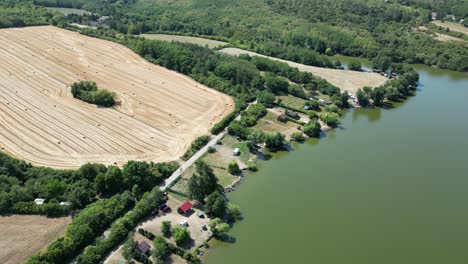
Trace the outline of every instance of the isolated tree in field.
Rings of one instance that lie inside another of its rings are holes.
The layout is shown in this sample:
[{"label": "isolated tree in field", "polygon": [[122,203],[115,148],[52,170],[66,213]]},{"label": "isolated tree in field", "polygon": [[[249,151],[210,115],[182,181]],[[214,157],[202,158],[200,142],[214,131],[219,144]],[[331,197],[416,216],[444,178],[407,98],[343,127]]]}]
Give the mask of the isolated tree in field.
[{"label": "isolated tree in field", "polygon": [[170,236],[172,228],[171,223],[170,221],[163,221],[161,227],[161,231],[163,235],[167,237]]},{"label": "isolated tree in field", "polygon": [[174,226],[172,233],[173,233],[173,237],[176,242],[178,245],[183,244],[189,241],[190,239],[190,234],[186,227],[177,226],[175,228]]},{"label": "isolated tree in field", "polygon": [[110,107],[116,104],[114,97],[114,94],[107,90],[102,90],[98,89],[97,84],[91,81],[82,81],[71,84],[71,92],[73,97],[84,101],[90,103],[106,107]]},{"label": "isolated tree in field", "polygon": [[242,172],[238,165],[237,161],[233,160],[228,164],[228,171],[230,174],[237,175],[241,173]]}]

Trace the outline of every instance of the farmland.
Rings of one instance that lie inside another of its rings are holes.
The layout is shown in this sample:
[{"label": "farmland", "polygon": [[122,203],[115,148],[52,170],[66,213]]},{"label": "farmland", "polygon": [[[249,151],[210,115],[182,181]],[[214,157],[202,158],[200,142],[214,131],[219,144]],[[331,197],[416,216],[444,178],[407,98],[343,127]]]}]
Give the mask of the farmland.
[{"label": "farmland", "polygon": [[[127,48],[118,44],[85,36],[50,26],[0,30],[0,77],[3,81],[0,85],[0,150],[37,165],[59,168],[75,168],[87,162],[121,165],[129,160],[164,161],[174,160],[180,157],[195,138],[208,132],[209,128],[233,109],[233,101],[230,97],[197,83],[188,77],[147,62]],[[93,80],[102,88],[115,92],[118,105],[113,108],[100,108],[72,98],[69,86],[78,80]]]},{"label": "farmland", "polygon": [[71,221],[70,217],[60,218],[47,218],[42,216],[20,215],[10,216],[0,217],[0,237],[2,238],[0,241],[0,263],[6,264],[21,263],[25,261],[30,256],[44,248],[58,237],[62,236],[66,227]]},{"label": "farmland", "polygon": [[188,43],[204,46],[208,46],[210,48],[214,48],[228,44],[225,42],[198,37],[182,36],[175,35],[159,34],[141,34],[141,36],[147,39],[153,40],[170,41],[175,41],[179,42]]},{"label": "farmland", "polygon": [[328,81],[332,84],[338,87],[343,91],[347,90],[352,93],[355,94],[358,89],[365,86],[376,87],[384,84],[387,80],[386,78],[378,74],[345,70],[330,69],[311,66],[266,56],[236,48],[226,48],[221,50],[221,52],[237,56],[241,54],[248,54],[251,56],[255,56],[266,57],[270,59],[287,63],[289,66],[298,68],[301,71],[309,72]]}]

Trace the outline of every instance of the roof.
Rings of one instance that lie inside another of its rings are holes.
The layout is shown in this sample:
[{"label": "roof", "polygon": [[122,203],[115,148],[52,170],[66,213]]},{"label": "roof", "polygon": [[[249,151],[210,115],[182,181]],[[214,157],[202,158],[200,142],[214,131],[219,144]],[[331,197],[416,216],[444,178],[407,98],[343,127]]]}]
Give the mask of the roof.
[{"label": "roof", "polygon": [[235,148],[234,151],[234,153],[236,153],[240,152],[240,149],[239,148]]},{"label": "roof", "polygon": [[290,110],[286,110],[286,114],[289,115],[293,116],[297,116],[299,114],[297,112]]},{"label": "roof", "polygon": [[140,252],[144,253],[148,252],[151,247],[148,243],[144,241],[140,241],[137,246]]},{"label": "roof", "polygon": [[191,202],[187,201],[185,203],[181,205],[178,209],[183,212],[185,213],[189,211],[192,207],[193,206]]}]

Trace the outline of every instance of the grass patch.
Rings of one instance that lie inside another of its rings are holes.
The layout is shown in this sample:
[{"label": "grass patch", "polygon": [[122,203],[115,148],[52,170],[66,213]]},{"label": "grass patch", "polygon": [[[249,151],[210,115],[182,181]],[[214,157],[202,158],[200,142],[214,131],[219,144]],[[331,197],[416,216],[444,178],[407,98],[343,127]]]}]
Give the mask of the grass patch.
[{"label": "grass patch", "polygon": [[278,96],[279,99],[282,99],[282,104],[295,109],[299,109],[303,110],[304,109],[304,105],[306,101],[307,100],[290,95],[286,95],[288,96]]},{"label": "grass patch", "polygon": [[240,152],[240,156],[239,156],[242,162],[247,163],[253,156],[250,152],[246,142],[240,142],[236,144],[235,143],[234,148],[239,148]]},{"label": "grass patch", "polygon": [[218,168],[214,167],[216,168],[213,168],[214,172],[217,177],[219,181],[219,184],[225,188],[226,187],[227,187],[240,178],[238,177],[240,176],[231,175],[226,169],[222,169]]}]

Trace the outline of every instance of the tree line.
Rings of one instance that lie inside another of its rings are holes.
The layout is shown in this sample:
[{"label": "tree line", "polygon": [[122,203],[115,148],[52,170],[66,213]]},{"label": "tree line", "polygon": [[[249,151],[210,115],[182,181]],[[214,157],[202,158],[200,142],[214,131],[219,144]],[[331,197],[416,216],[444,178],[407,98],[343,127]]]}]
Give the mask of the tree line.
[{"label": "tree line", "polygon": [[[71,210],[80,209],[95,201],[100,197],[107,197],[127,191],[132,191],[137,197],[160,183],[174,172],[179,166],[177,162],[163,163],[129,161],[121,168],[114,166],[107,167],[101,164],[85,164],[77,170],[59,170],[43,167],[35,167],[28,163],[11,157],[0,152],[0,214],[10,213],[29,214],[42,214],[50,216],[59,216],[68,214]],[[38,205],[33,202],[36,197],[46,199],[46,203]],[[60,205],[59,202],[68,202],[70,205]]]}]

